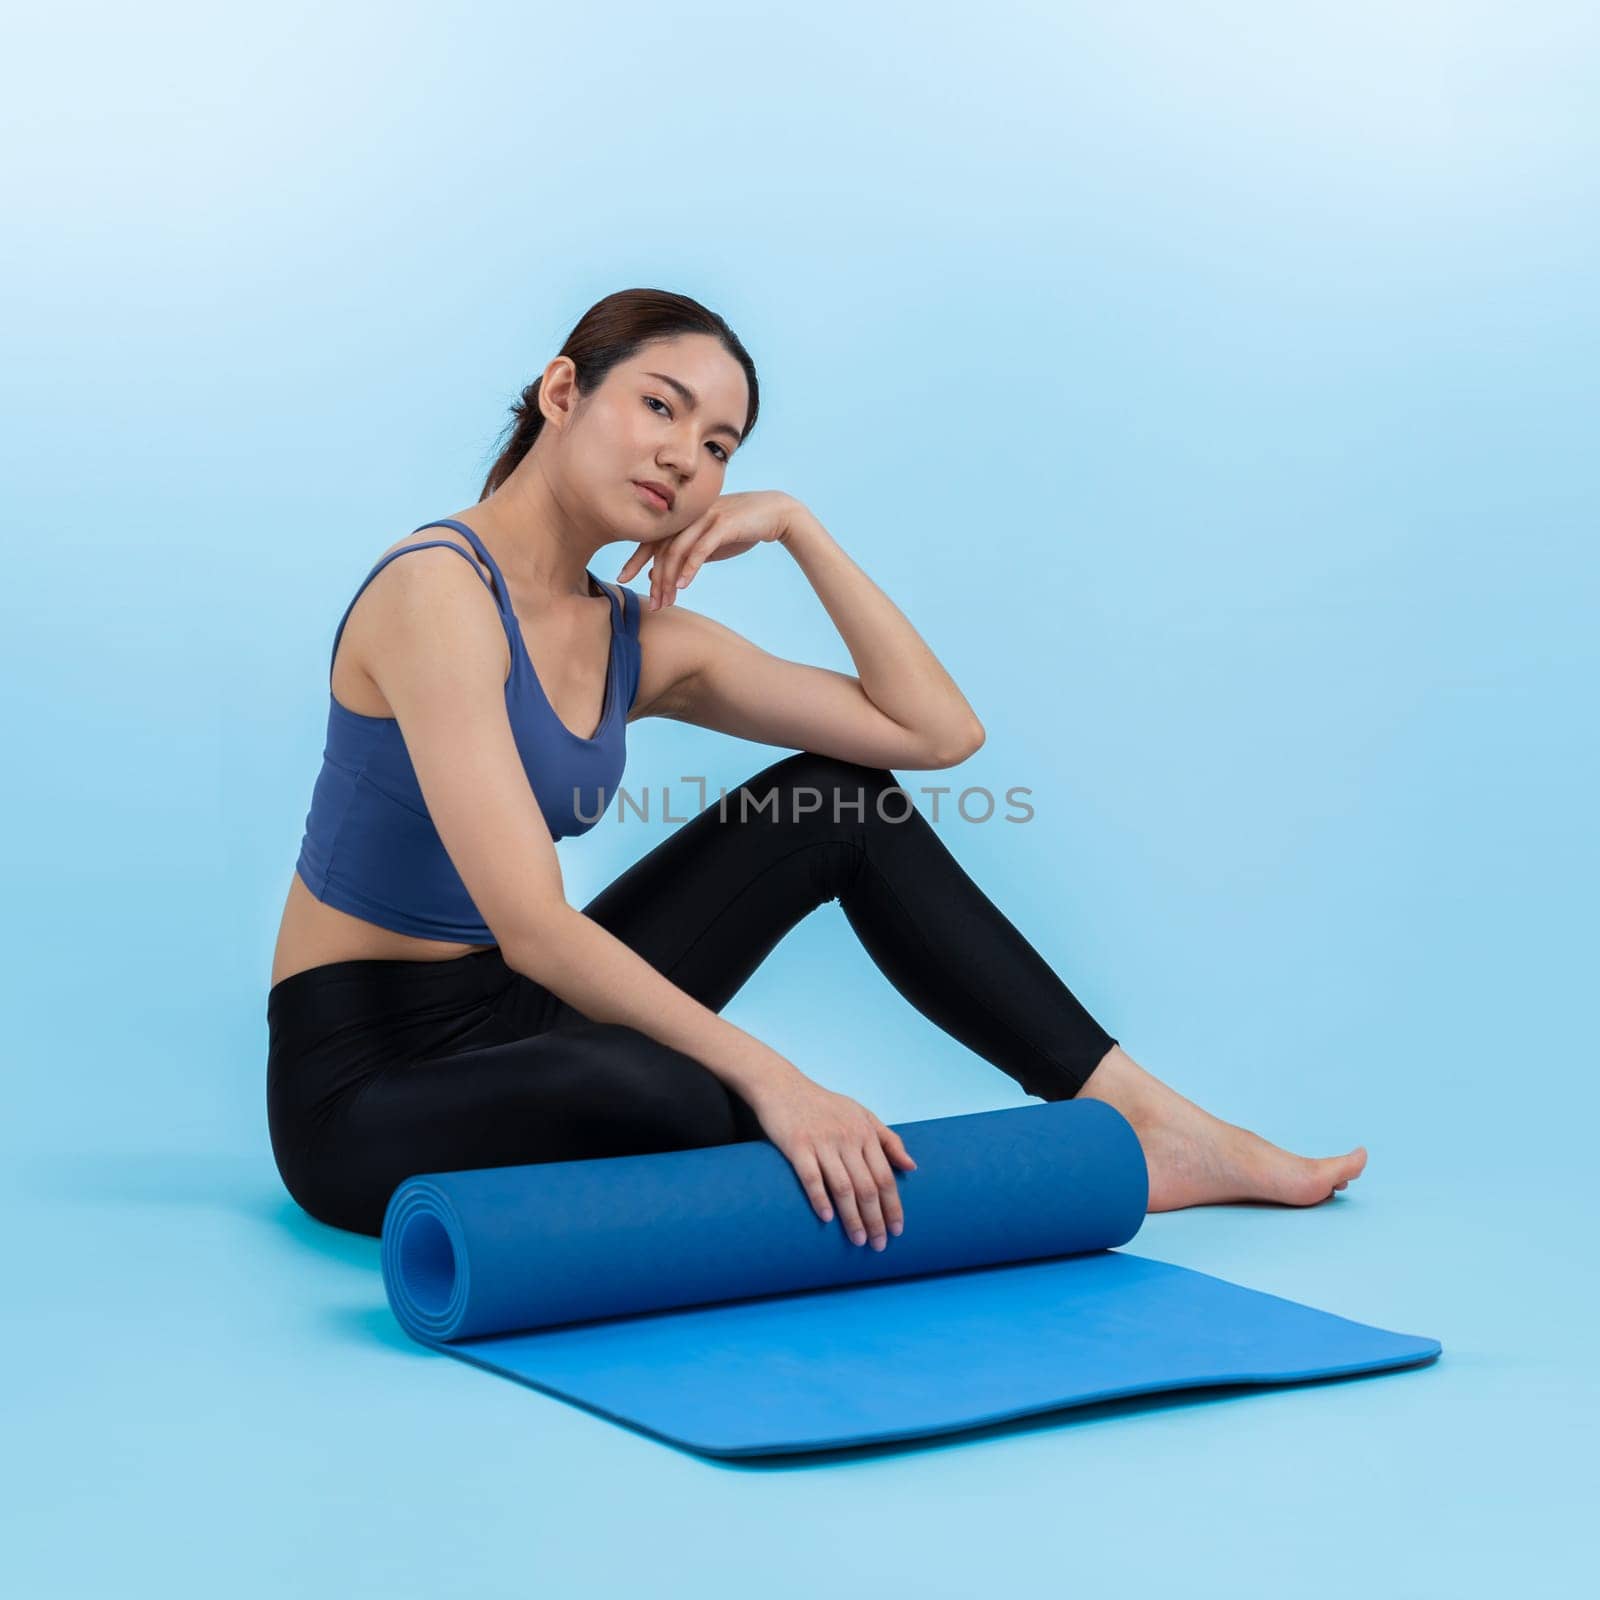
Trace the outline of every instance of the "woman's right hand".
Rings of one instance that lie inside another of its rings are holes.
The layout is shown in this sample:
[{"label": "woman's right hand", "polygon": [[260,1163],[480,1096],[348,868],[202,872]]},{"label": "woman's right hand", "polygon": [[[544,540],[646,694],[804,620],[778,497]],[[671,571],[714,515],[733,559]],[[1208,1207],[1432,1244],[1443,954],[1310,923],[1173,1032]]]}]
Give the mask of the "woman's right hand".
[{"label": "woman's right hand", "polygon": [[888,1230],[898,1236],[903,1230],[903,1211],[891,1160],[909,1171],[917,1167],[897,1134],[857,1101],[822,1087],[790,1064],[792,1070],[767,1079],[745,1095],[765,1132],[793,1166],[819,1218],[830,1221],[836,1203],[845,1232],[859,1246],[871,1235],[874,1250],[886,1248]]}]

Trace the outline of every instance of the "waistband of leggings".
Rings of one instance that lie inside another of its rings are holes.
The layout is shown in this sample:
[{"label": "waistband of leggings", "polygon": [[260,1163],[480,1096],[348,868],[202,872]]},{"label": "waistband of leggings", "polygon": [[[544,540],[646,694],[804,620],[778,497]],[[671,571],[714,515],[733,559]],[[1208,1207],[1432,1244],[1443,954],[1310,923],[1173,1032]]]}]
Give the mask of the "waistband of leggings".
[{"label": "waistband of leggings", "polygon": [[472,1001],[493,994],[510,980],[512,974],[498,946],[442,960],[355,959],[322,964],[291,974],[270,987],[265,1005],[269,1026],[278,1027],[338,1020],[352,1015],[393,1012]]}]

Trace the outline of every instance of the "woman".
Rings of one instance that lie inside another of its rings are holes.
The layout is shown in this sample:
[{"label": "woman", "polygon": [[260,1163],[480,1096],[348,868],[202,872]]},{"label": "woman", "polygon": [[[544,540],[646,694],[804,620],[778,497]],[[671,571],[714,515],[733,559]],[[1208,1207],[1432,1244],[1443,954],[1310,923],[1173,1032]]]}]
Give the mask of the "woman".
[{"label": "woman", "polygon": [[[1238,1199],[1315,1204],[1362,1171],[1365,1149],[1321,1160],[1299,1158],[1205,1112],[1136,1065],[961,868],[888,769],[950,767],[982,745],[980,720],[909,622],[797,500],[778,492],[723,493],[727,465],[756,422],[758,391],[753,362],[723,319],[681,295],[635,289],[598,302],[514,408],[515,427],[469,514],[424,525],[385,553],[349,606],[333,641],[327,745],[276,947],[269,1001],[268,1124],[282,1180],[305,1211],[337,1227],[378,1235],[390,1192],[413,1173],[664,1151],[766,1137],[787,1157],[818,1216],[879,1250],[904,1227],[894,1170],[916,1166],[899,1137],[861,1103],[828,1089],[719,1013],[789,928],[825,900],[837,899],[870,957],[910,1004],[1038,1097],[1106,1099],[1133,1123],[1147,1155],[1151,1211]],[[625,723],[660,715],[794,750],[682,825],[578,912],[565,901],[555,841],[592,827],[622,778]],[[784,660],[676,601],[705,561],[732,558],[764,541],[787,550],[840,630],[860,677]],[[649,566],[650,598],[595,581],[587,563],[616,539],[637,541],[618,582]]]}]

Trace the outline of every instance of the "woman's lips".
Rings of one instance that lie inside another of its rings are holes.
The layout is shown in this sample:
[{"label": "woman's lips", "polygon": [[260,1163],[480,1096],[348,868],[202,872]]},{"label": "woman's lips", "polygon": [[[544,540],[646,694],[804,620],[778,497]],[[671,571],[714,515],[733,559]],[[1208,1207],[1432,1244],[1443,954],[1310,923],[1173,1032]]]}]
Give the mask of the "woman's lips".
[{"label": "woman's lips", "polygon": [[635,481],[633,485],[646,504],[657,510],[662,511],[670,510],[670,505],[665,499],[654,491]]}]

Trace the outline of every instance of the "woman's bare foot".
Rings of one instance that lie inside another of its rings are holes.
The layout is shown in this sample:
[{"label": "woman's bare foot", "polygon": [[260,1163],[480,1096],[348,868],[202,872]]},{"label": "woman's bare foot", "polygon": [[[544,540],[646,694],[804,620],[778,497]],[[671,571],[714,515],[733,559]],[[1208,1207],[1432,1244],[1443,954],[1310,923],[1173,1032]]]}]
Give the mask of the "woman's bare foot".
[{"label": "woman's bare foot", "polygon": [[1149,1173],[1148,1212],[1239,1201],[1261,1201],[1298,1206],[1318,1204],[1362,1173],[1368,1157],[1364,1145],[1337,1157],[1309,1158],[1295,1155],[1238,1126],[1220,1120],[1152,1076],[1116,1045],[1100,1062],[1078,1095],[1109,1102],[1129,1120],[1140,1140]]}]

